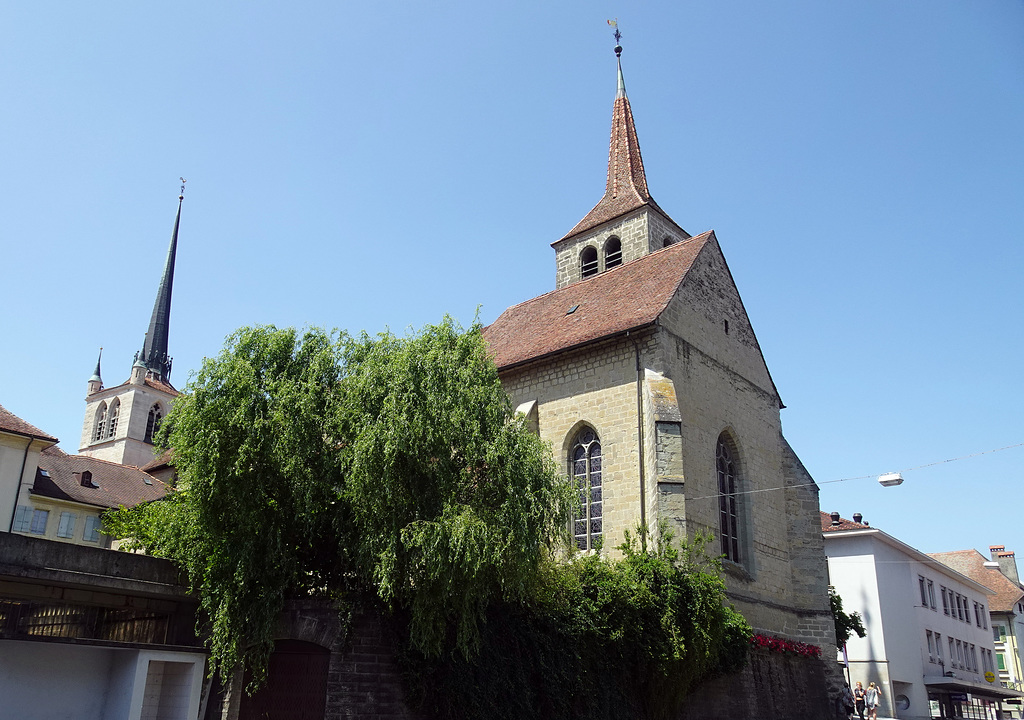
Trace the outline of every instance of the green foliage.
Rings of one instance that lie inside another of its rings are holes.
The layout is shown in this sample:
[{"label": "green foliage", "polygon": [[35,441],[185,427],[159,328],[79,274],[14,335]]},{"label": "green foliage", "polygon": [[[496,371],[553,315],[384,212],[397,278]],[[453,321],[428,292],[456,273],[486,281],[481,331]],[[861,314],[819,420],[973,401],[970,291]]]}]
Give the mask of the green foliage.
[{"label": "green foliage", "polygon": [[424,705],[439,718],[546,717],[668,717],[702,679],[743,666],[751,628],[727,605],[716,563],[689,546],[680,554],[667,536],[641,550],[629,536],[614,560],[595,554],[566,556],[567,519],[574,498],[568,482],[555,470],[550,450],[515,417],[476,326],[465,332],[447,320],[404,338],[256,327],[236,331],[218,357],[207,360],[167,418],[158,442],[172,449],[180,484],[164,501],[108,514],[105,528],[133,546],[178,562],[202,601],[213,666],[226,675],[241,664],[251,669],[257,686],[264,675],[279,614],[289,596],[321,595],[340,606],[369,594],[388,608],[406,642],[405,661]]},{"label": "green foliage", "polygon": [[837,646],[841,648],[845,645],[853,633],[862,638],[867,634],[859,613],[855,612],[847,613],[843,611],[842,599],[831,587],[829,593],[830,605],[835,625],[835,634]]},{"label": "green foliage", "polygon": [[185,569],[207,615],[212,664],[226,673],[244,661],[260,682],[272,647],[275,621],[288,595],[329,594],[336,599],[351,591],[370,591],[409,617],[413,643],[423,652],[437,655],[446,644],[448,628],[455,628],[453,642],[466,655],[478,644],[480,622],[491,599],[510,601],[522,596],[546,551],[559,536],[570,498],[568,486],[554,473],[549,451],[514,417],[477,327],[464,333],[449,320],[404,339],[388,334],[354,339],[344,334],[266,327],[244,328],[230,337],[219,357],[207,360],[169,415],[159,442],[172,449],[180,487],[164,501],[109,514],[106,528],[148,552],[173,559]]},{"label": "green foliage", "polygon": [[411,648],[404,658],[410,674],[416,681],[413,694],[431,716],[441,719],[542,717],[555,719],[584,717],[599,719],[673,717],[687,694],[706,678],[739,670],[745,663],[751,629],[744,619],[724,603],[724,588],[714,561],[706,559],[699,547],[684,546],[681,559],[667,537],[653,551],[638,550],[631,539],[619,548],[623,557],[614,560],[594,554],[575,557],[570,563],[546,563],[527,602],[518,604],[500,603],[491,607],[478,656],[469,659],[459,656],[429,659]]}]

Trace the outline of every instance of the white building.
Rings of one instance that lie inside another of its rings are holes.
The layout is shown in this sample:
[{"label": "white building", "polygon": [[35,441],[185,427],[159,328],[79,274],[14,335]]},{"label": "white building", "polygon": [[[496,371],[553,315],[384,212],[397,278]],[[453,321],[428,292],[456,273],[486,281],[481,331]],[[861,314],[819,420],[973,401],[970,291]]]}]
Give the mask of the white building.
[{"label": "white building", "polygon": [[867,633],[864,638],[852,637],[847,646],[851,682],[877,683],[884,693],[879,715],[910,719],[939,718],[971,718],[997,720],[1000,699],[1022,696],[1019,692],[1002,687],[995,673],[994,649],[987,608],[994,593],[985,586],[866,523],[856,514],[856,522],[820,513],[831,584],[843,600],[844,611],[861,613]]}]

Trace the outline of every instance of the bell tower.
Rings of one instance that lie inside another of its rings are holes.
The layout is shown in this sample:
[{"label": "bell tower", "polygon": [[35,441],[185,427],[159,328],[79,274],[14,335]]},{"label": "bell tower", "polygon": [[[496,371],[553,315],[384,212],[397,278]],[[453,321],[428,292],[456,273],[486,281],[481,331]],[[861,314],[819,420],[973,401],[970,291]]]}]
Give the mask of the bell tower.
[{"label": "bell tower", "polygon": [[104,388],[99,358],[87,387],[86,408],[79,453],[112,462],[142,467],[154,459],[153,437],[179,393],[170,382],[172,359],[168,353],[169,325],[174,272],[184,186],[183,180],[168,253],[142,350],[136,354],[128,380],[114,387]]},{"label": "bell tower", "polygon": [[616,27],[617,88],[613,111],[606,189],[602,198],[586,216],[562,238],[552,244],[556,254],[556,286],[560,288],[645,256],[653,251],[690,237],[688,233],[676,224],[656,203],[649,192],[631,107],[626,92],[621,63],[621,35]]}]

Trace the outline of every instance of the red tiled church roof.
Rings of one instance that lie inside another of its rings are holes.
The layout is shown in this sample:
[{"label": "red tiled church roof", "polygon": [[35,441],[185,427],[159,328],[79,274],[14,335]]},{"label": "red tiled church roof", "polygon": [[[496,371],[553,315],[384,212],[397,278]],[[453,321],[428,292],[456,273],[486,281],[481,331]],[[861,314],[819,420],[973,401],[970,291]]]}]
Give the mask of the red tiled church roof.
[{"label": "red tiled church roof", "polygon": [[8,432],[28,437],[35,438],[56,443],[58,439],[46,433],[20,418],[4,408],[0,405],[0,431]]},{"label": "red tiled church roof", "polygon": [[482,332],[500,369],[572,348],[653,323],[664,310],[689,271],[699,253],[714,237],[713,230],[701,235],[682,241],[616,268],[508,308]]},{"label": "red tiled church roof", "polygon": [[[42,451],[38,464],[39,469],[47,471],[49,479],[37,476],[33,488],[33,493],[49,498],[69,500],[105,508],[111,508],[123,505],[129,507],[161,498],[167,493],[167,485],[137,468],[81,455],[68,455],[55,446]],[[83,486],[81,474],[86,470],[92,473],[92,486]]]}]

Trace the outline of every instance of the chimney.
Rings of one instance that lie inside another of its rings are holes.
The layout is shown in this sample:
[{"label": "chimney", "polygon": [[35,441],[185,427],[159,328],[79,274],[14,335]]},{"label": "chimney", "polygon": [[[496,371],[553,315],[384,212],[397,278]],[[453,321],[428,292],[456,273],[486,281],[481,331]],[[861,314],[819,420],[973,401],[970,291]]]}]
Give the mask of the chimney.
[{"label": "chimney", "polygon": [[855,523],[862,524],[863,520],[863,515],[860,513],[853,513],[852,518]]},{"label": "chimney", "polygon": [[994,560],[998,562],[1000,571],[1015,584],[1020,584],[1014,552],[999,551],[995,553]]}]

